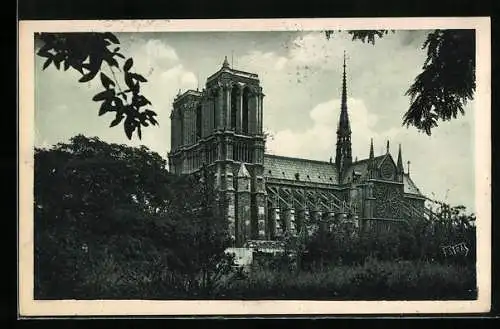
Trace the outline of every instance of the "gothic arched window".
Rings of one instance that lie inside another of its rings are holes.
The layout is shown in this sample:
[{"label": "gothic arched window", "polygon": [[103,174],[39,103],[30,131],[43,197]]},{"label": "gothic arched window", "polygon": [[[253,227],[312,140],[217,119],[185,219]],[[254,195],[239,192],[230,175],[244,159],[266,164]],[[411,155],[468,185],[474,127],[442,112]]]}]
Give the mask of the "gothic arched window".
[{"label": "gothic arched window", "polygon": [[242,112],[243,110],[242,117],[242,129],[243,133],[248,133],[249,129],[249,103],[250,91],[248,87],[245,87],[243,91],[243,101]]},{"label": "gothic arched window", "polygon": [[212,94],[213,100],[212,104],[213,106],[212,110],[213,114],[213,128],[214,130],[218,128],[219,116],[218,106],[220,106],[219,102],[218,101],[218,93],[219,93],[216,88],[213,92],[213,96]]},{"label": "gothic arched window", "polygon": [[179,115],[180,131],[180,145],[184,145],[184,138],[185,140],[184,133],[184,113],[181,111],[179,111]]},{"label": "gothic arched window", "polygon": [[237,86],[234,86],[231,91],[231,104],[230,127],[233,129],[237,128],[236,127],[237,113],[237,109],[239,105],[238,102],[238,91]]},{"label": "gothic arched window", "polygon": [[201,104],[199,104],[196,109],[196,140],[197,140],[201,139],[202,135],[202,109]]}]

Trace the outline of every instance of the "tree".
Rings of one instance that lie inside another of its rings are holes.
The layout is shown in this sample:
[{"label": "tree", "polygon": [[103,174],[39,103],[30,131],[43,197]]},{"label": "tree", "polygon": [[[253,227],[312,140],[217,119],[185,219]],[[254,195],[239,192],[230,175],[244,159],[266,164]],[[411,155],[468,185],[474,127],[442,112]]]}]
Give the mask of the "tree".
[{"label": "tree", "polygon": [[[124,55],[120,52],[119,39],[112,33],[107,32],[103,33],[39,33],[34,37],[43,43],[36,55],[46,58],[43,68],[44,70],[52,64],[55,68],[67,70],[71,68],[80,73],[82,77],[77,81],[84,83],[92,80],[99,74],[102,85],[104,89],[93,97],[93,101],[102,102],[99,108],[98,116],[111,112],[115,112],[115,119],[111,122],[110,127],[116,126],[122,122],[127,139],[131,139],[133,132],[137,130],[138,138],[142,138],[141,126],[146,127],[150,124],[157,125],[156,112],[150,109],[151,102],[141,94],[141,83],[147,82],[146,78],[136,72],[132,72],[133,62],[132,58],[125,59]],[[110,77],[104,72],[103,67],[107,67],[111,73]],[[119,81],[117,77],[117,71],[121,73],[123,81]],[[108,47],[115,47],[111,51]],[[122,88],[122,82],[126,88]]]},{"label": "tree", "polygon": [[225,274],[229,274],[234,264],[233,255],[228,255],[224,252],[230,245],[230,238],[227,228],[227,224],[220,211],[225,203],[221,193],[215,190],[214,177],[204,165],[199,172],[193,175],[182,176],[178,178],[180,183],[176,185],[176,200],[168,215],[173,221],[173,231],[171,235],[171,240],[168,247],[171,252],[170,267],[174,275],[173,279],[185,287],[185,291],[189,297],[197,296],[212,297],[217,293],[218,284]]},{"label": "tree", "polygon": [[202,184],[193,176],[177,176],[167,173],[165,159],[145,147],[131,147],[124,145],[106,143],[98,139],[79,135],[72,138],[69,143],[60,143],[49,149],[35,149],[34,215],[35,241],[35,298],[42,298],[175,298],[185,298],[201,294],[210,295],[216,290],[218,280],[231,268],[231,260],[224,253],[228,241],[224,219],[217,215],[217,203],[211,201],[216,196],[210,192],[210,184]]},{"label": "tree", "polygon": [[[421,49],[427,49],[427,57],[422,67],[422,71],[415,79],[405,94],[410,97],[410,106],[403,116],[403,125],[412,126],[431,136],[432,129],[438,126],[438,121],[446,121],[457,118],[459,113],[463,115],[466,104],[473,99],[476,87],[475,76],[475,30],[441,30],[437,29],[429,33]],[[370,43],[374,45],[377,38],[381,38],[389,32],[388,30],[351,30],[347,32],[352,35],[352,39]],[[334,31],[325,31],[326,37],[329,39]]]},{"label": "tree", "polygon": [[35,296],[65,298],[72,294],[84,298],[89,295],[124,294],[119,288],[137,286],[138,276],[148,277],[161,269],[162,248],[159,239],[166,231],[161,224],[161,215],[169,205],[169,186],[173,179],[165,168],[165,161],[157,154],[144,147],[136,148],[102,142],[98,139],[79,135],[72,138],[69,143],[60,143],[49,149],[35,149],[34,209],[35,247]]},{"label": "tree", "polygon": [[[406,222],[377,226],[384,223],[376,223],[367,230],[353,230],[349,222],[338,222],[328,230],[314,234],[305,247],[308,251],[307,258],[312,265],[326,263],[349,265],[363,263],[368,259],[376,259],[386,261],[402,260],[417,261],[436,261],[440,262],[457,261],[475,266],[476,244],[475,215],[466,212],[465,206],[451,206],[443,204],[436,212],[434,218],[410,218]],[[463,242],[469,250],[467,256],[463,253],[454,257],[443,256],[442,247],[455,245]]]}]

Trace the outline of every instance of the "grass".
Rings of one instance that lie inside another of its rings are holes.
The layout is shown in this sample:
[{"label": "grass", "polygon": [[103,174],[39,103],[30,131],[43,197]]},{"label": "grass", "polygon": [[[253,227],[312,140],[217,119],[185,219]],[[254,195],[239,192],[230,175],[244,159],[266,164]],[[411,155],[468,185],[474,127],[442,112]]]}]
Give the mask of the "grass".
[{"label": "grass", "polygon": [[[130,264],[118,264],[113,260],[101,263],[98,270],[94,271],[72,289],[65,290],[68,295],[62,298],[79,299],[134,299],[155,300],[192,299],[273,300],[277,299],[294,300],[474,300],[477,296],[475,269],[473,265],[436,263],[417,261],[389,261],[367,260],[363,265],[342,265],[326,267],[315,271],[297,271],[285,268],[280,269],[260,266],[254,268],[244,277],[234,276],[223,279],[217,290],[205,294],[193,287],[185,289],[170,279],[168,271],[161,275],[155,270],[147,271],[131,271]],[[55,299],[47,294],[36,299]]]},{"label": "grass", "polygon": [[420,300],[473,299],[477,298],[475,274],[474,269],[463,265],[430,263],[426,262],[395,262],[367,261],[363,265],[330,267],[316,272],[300,272],[295,273],[284,270],[278,271],[260,268],[252,271],[246,279],[227,282],[219,293],[219,297],[230,299],[293,299],[326,300]]}]

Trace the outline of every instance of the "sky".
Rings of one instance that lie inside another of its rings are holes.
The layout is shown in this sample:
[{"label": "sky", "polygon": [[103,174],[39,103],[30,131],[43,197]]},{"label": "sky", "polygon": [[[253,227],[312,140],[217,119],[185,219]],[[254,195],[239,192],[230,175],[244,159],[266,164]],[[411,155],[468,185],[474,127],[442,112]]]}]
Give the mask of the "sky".
[{"label": "sky", "polygon": [[101,89],[99,79],[86,83],[78,83],[79,73],[71,71],[58,71],[53,65],[42,71],[44,59],[35,55],[35,147],[48,147],[59,142],[66,142],[75,135],[96,136],[105,141],[135,146],[144,145],[166,158],[170,147],[170,115],[172,102],[179,90],[203,88],[207,77],[219,70],[226,55],[235,69],[258,74],[264,94],[264,128],[270,135],[266,145],[268,153],[296,157],[328,161],[335,154],[336,130],[340,109],[343,52],[347,57],[347,77],[348,109],[351,123],[353,158],[363,159],[369,156],[370,137],[374,140],[375,156],[385,153],[386,141],[390,141],[390,152],[396,160],[399,143],[402,147],[403,162],[406,172],[410,160],[410,175],[421,191],[427,196],[456,205],[465,205],[469,211],[475,212],[474,195],[474,101],[466,105],[466,115],[447,122],[443,122],[428,136],[412,127],[402,126],[402,117],[409,106],[410,98],[404,94],[422,68],[426,55],[422,47],[427,31],[396,31],[376,41],[375,45],[352,41],[350,36],[343,32],[335,33],[329,41],[322,32],[274,32],[215,32],[117,33],[123,54],[134,59],[136,70],[149,80],[143,84],[143,93],[152,103],[161,125],[143,129],[142,140],[138,140],[135,134],[131,142],[125,136],[122,125],[109,128],[114,115],[97,116],[99,105],[90,99]]}]

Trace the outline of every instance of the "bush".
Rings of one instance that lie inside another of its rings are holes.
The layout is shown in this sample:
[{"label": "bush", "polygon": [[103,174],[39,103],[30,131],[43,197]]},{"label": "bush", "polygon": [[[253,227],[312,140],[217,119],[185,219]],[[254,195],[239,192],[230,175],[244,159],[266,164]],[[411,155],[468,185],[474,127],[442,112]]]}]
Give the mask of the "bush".
[{"label": "bush", "polygon": [[352,266],[333,266],[316,272],[304,271],[294,274],[285,270],[255,269],[246,280],[228,282],[224,289],[224,298],[239,299],[297,299],[312,300],[316,299],[339,300],[378,300],[382,299],[395,300],[469,299],[476,299],[476,287],[475,272],[473,268],[452,264],[441,264],[426,262],[404,261],[379,261],[370,257],[364,264]]},{"label": "bush", "polygon": [[165,162],[160,156],[144,147],[135,148],[124,145],[109,144],[97,139],[79,135],[72,138],[68,144],[59,144],[49,149],[35,149],[34,227],[35,231],[35,299],[161,298],[164,294],[168,299],[172,296],[201,296],[210,297],[216,289],[220,278],[227,273],[233,260],[224,253],[229,241],[225,223],[222,217],[217,215],[217,201],[224,202],[222,198],[214,200],[212,175],[179,177],[168,173]]},{"label": "bush", "polygon": [[[369,231],[357,234],[349,224],[338,223],[331,232],[321,231],[310,239],[304,231],[299,237],[286,236],[284,241],[285,253],[266,259],[258,256],[250,274],[231,272],[232,260],[224,252],[229,242],[225,222],[216,209],[226,201],[209,190],[214,184],[208,179],[213,175],[179,177],[168,174],[162,157],[143,147],[137,148],[105,143],[96,138],[90,139],[80,135],[71,139],[69,144],[59,144],[50,149],[35,149],[35,203],[34,207],[35,243],[35,299],[108,299],[269,298],[339,298],[343,299],[384,298],[464,298],[472,296],[475,290],[475,235],[474,216],[465,214],[461,207],[447,209],[437,220],[429,221],[416,219],[381,232]],[[444,258],[440,247],[464,241],[471,248],[467,257]]]}]

